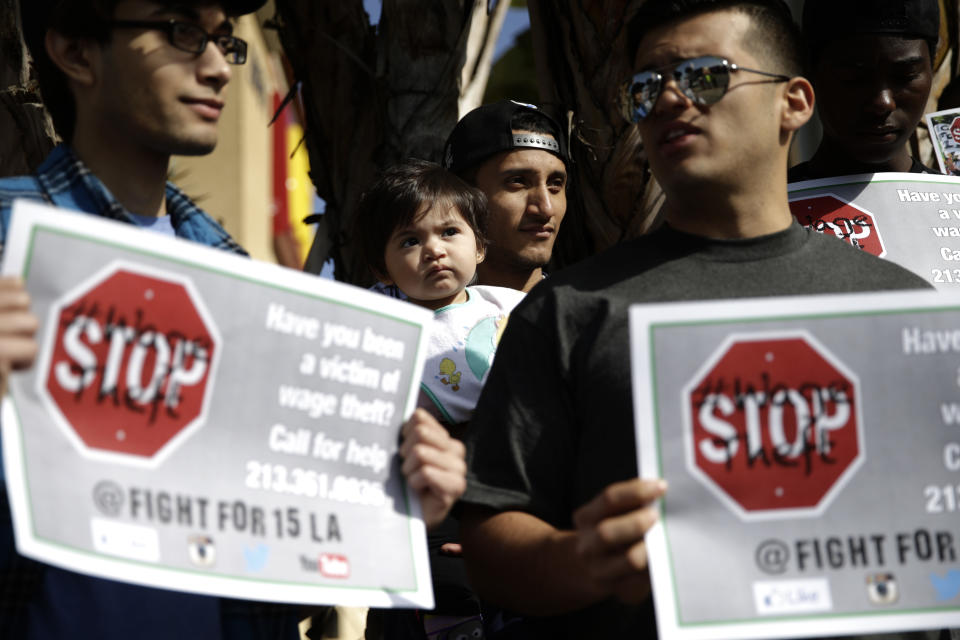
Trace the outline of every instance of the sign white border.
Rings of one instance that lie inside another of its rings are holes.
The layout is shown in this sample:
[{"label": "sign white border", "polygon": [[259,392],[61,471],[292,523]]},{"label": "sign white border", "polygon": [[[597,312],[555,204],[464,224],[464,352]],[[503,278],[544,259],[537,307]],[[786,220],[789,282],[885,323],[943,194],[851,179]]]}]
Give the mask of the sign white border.
[{"label": "sign white border", "polygon": [[[206,575],[199,572],[162,567],[70,548],[38,538],[33,530],[27,491],[20,423],[14,401],[7,395],[0,410],[7,489],[13,517],[17,550],[22,555],[66,569],[132,583],[181,591],[262,601],[353,606],[433,608],[434,602],[424,526],[419,500],[404,482],[405,497],[411,508],[409,522],[416,589],[402,592],[355,586],[340,587],[259,579],[255,577],[237,577]],[[433,320],[431,311],[366,290],[275,265],[244,258],[194,243],[143,231],[131,226],[86,215],[66,212],[40,203],[18,200],[14,204],[11,226],[8,233],[0,275],[23,277],[34,231],[39,227],[51,228],[72,235],[148,253],[153,257],[169,256],[170,261],[230,273],[240,278],[355,307],[366,307],[378,313],[426,327]],[[420,340],[415,357],[413,382],[405,400],[403,416],[408,418],[416,407],[426,339]],[[36,372],[31,370],[17,375],[34,376]]]},{"label": "sign white border", "polygon": [[[814,318],[826,314],[866,315],[903,310],[960,309],[960,296],[941,292],[919,291],[890,292],[727,300],[723,301],[633,305],[629,313],[634,416],[637,436],[637,456],[640,478],[659,478],[661,474],[654,399],[653,354],[650,343],[650,330],[660,324],[703,324],[711,322]],[[681,624],[678,618],[677,585],[673,578],[665,528],[670,525],[661,503],[660,519],[645,536],[658,629],[661,640],[750,640],[887,633],[960,626],[960,610],[904,613],[893,611],[843,615],[827,611],[823,616],[787,617],[777,621],[758,615],[754,620],[723,623]]]}]

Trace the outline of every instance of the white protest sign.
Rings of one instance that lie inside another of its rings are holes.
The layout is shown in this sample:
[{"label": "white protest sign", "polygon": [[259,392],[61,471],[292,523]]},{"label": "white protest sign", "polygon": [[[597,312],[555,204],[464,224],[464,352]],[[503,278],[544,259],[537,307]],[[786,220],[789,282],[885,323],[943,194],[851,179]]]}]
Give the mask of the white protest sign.
[{"label": "white protest sign", "polygon": [[940,171],[946,175],[960,175],[960,125],[960,109],[949,109],[926,114],[925,117],[931,142],[939,165]]},{"label": "white protest sign", "polygon": [[165,588],[259,600],[354,605],[432,607],[432,595],[424,530],[417,503],[402,480],[397,454],[400,424],[416,405],[429,312],[367,291],[89,216],[66,213],[42,205],[17,202],[5,251],[3,272],[24,279],[39,321],[40,356],[33,369],[13,376],[3,415],[3,452],[18,549],[29,557],[84,573]]},{"label": "white protest sign", "polygon": [[879,633],[960,626],[960,302],[960,297],[936,292],[901,292],[639,305],[630,308],[631,350],[639,469],[642,477],[665,477],[670,489],[660,504],[660,521],[646,536],[659,632],[664,640],[783,638]]},{"label": "white protest sign", "polygon": [[798,182],[788,185],[791,210],[800,223],[841,240],[871,254],[896,263],[919,275],[939,289],[952,291],[960,289],[960,177],[905,173],[878,173]]}]

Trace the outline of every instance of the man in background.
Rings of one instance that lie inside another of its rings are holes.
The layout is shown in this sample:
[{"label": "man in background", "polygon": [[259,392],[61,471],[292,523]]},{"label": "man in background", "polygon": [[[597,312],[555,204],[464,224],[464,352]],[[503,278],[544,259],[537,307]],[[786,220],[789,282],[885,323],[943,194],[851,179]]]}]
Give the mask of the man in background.
[{"label": "man in background", "polygon": [[485,260],[478,267],[478,283],[528,291],[544,277],[544,269],[551,259],[554,244],[566,211],[567,155],[563,131],[554,120],[536,106],[509,100],[481,106],[465,115],[453,129],[445,145],[443,162],[446,167],[485,193],[488,199],[488,230],[489,246]]},{"label": "man in background", "polygon": [[832,2],[828,0],[806,0],[803,13],[803,34],[823,132],[822,140],[812,159],[792,168],[788,175],[789,182],[864,173],[890,172],[938,173],[911,156],[907,145],[923,115],[931,88],[933,63],[939,34],[940,15],[938,0],[873,0],[866,2]]}]

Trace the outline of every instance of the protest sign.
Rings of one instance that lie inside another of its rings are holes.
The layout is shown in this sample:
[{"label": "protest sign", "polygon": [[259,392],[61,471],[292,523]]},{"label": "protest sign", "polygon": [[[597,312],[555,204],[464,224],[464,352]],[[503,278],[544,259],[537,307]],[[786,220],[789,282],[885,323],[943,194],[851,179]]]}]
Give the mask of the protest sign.
[{"label": "protest sign", "polygon": [[894,262],[919,275],[939,289],[951,291],[960,289],[960,177],[904,173],[878,173],[798,182],[788,185],[791,212],[801,224],[837,238],[871,254]]},{"label": "protest sign", "polygon": [[950,109],[926,114],[925,116],[930,138],[941,172],[946,175],[960,175],[960,109]]},{"label": "protest sign", "polygon": [[432,595],[423,524],[416,501],[403,483],[397,454],[400,424],[416,405],[429,312],[370,292],[115,223],[20,201],[15,204],[2,272],[23,278],[39,321],[40,352],[34,368],[12,376],[3,415],[3,452],[18,549],[26,556],[83,573],[165,588],[259,600],[354,605],[432,607]]},{"label": "protest sign", "polygon": [[827,636],[960,626],[960,371],[960,298],[938,292],[902,292],[633,306],[630,313],[632,372],[640,475],[666,478],[670,489],[660,503],[660,521],[646,536],[660,637],[669,640]]}]

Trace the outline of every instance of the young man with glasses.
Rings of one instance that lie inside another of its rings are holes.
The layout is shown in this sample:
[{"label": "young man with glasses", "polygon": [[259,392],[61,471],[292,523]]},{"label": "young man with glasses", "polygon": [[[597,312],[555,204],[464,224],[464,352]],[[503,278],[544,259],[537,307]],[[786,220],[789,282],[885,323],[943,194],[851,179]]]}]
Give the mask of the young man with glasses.
[{"label": "young man with glasses", "polygon": [[[224,0],[216,2],[149,2],[145,0],[22,0],[21,13],[25,40],[35,61],[42,95],[64,144],[55,148],[33,175],[0,180],[0,240],[6,237],[13,198],[25,197],[181,237],[238,254],[247,255],[225,230],[166,179],[171,155],[199,155],[211,152],[217,143],[217,128],[233,66],[245,62],[246,42],[232,36],[232,18],[258,9],[264,0]],[[249,638],[298,638],[296,611],[290,607],[232,601],[137,586],[90,577],[25,561],[13,549],[8,507],[3,504],[0,517],[0,576],[4,602],[0,604],[0,635],[7,637],[187,638],[239,636]],[[8,316],[0,313],[0,329]]]},{"label": "young man with glasses", "polygon": [[[65,143],[55,149],[33,175],[0,180],[0,242],[6,237],[13,198],[30,198],[168,234],[241,255],[247,254],[215,221],[166,180],[171,155],[200,155],[212,152],[233,66],[245,63],[247,43],[232,35],[232,18],[258,9],[266,0],[202,0],[190,2],[158,0],[23,0],[21,7],[24,36],[36,63],[43,98]],[[0,484],[0,638],[181,638],[298,639],[299,607],[228,600],[149,588],[84,576],[27,561],[15,553],[5,491]],[[410,485],[420,494],[427,525],[440,521],[463,488],[463,448],[442,430],[413,420],[404,427],[403,471]],[[12,366],[29,367],[34,355],[36,319],[29,313],[29,299],[18,281],[0,280],[0,377]]]},{"label": "young man with glasses", "polygon": [[513,312],[467,435],[468,482],[461,522],[462,549],[479,595],[534,618],[542,638],[615,638],[656,636],[643,536],[656,519],[655,500],[667,490],[662,481],[637,479],[628,340],[628,307],[633,303],[926,287],[918,276],[797,225],[789,212],[786,187],[786,162],[791,136],[813,113],[813,91],[799,72],[797,33],[787,6],[778,0],[647,0],[628,29],[637,72],[624,90],[626,113],[637,122],[653,172],[666,193],[665,227],[558,273],[536,287]]}]

